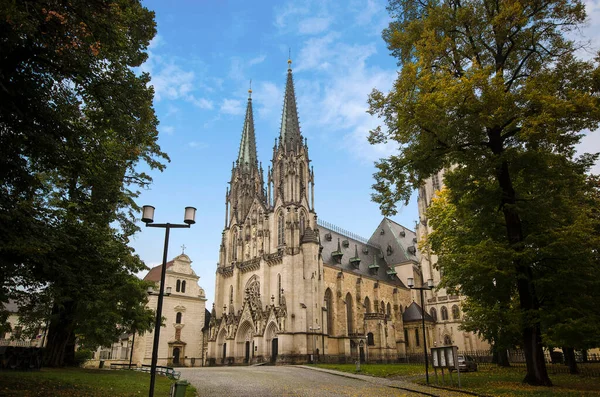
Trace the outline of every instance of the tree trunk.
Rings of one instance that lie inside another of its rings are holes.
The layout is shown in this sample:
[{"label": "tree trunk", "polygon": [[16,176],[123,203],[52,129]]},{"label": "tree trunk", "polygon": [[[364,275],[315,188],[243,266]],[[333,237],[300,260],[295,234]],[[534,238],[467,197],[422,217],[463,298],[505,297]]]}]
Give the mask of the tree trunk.
[{"label": "tree trunk", "polygon": [[48,341],[44,356],[45,365],[51,367],[61,367],[65,365],[65,354],[67,349],[67,345],[74,339],[73,326],[73,321],[69,312],[73,308],[73,303],[67,303],[61,309],[57,304],[53,304],[52,315],[48,331]]},{"label": "tree trunk", "polygon": [[507,349],[498,345],[497,342],[493,342],[492,347],[492,363],[497,365],[501,367],[510,367],[510,363],[509,361]]},{"label": "tree trunk", "polygon": [[506,349],[500,348],[497,353],[498,354],[497,365],[501,367],[511,367],[510,362],[508,357],[508,353]]},{"label": "tree trunk", "polygon": [[[540,323],[536,315],[539,309],[539,301],[534,287],[532,271],[530,267],[521,263],[520,259],[515,259],[514,263],[517,274],[517,287],[523,319],[523,327],[522,331],[524,352],[526,360],[527,372],[523,382],[532,385],[548,386],[552,385],[547,373],[541,338]],[[516,193],[513,187],[509,171],[508,162],[504,159],[497,169],[497,180],[502,191],[501,206],[505,220],[508,241],[516,252],[522,251],[524,238],[520,216],[514,209],[516,202]],[[501,154],[503,150],[499,131],[491,131],[489,136],[492,150],[495,154]]]},{"label": "tree trunk", "polygon": [[575,357],[575,353],[574,348],[570,347],[563,347],[563,352],[565,359],[565,363],[569,368],[570,375],[571,374],[579,374],[579,372],[577,364]]}]

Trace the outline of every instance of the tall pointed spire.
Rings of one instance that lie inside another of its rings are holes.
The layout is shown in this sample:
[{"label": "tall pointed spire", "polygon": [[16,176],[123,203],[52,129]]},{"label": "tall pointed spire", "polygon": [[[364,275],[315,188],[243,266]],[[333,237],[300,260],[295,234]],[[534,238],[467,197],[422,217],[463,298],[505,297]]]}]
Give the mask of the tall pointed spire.
[{"label": "tall pointed spire", "polygon": [[249,94],[247,107],[240,146],[237,164],[240,169],[246,171],[257,165],[257,158],[256,143],[253,119],[252,98],[251,99],[252,90],[250,81],[250,88],[248,91]]},{"label": "tall pointed spire", "polygon": [[284,145],[287,150],[297,149],[301,145],[303,140],[301,135],[297,110],[291,65],[292,63],[291,59],[288,59],[288,70],[282,117],[280,133],[280,145]]}]

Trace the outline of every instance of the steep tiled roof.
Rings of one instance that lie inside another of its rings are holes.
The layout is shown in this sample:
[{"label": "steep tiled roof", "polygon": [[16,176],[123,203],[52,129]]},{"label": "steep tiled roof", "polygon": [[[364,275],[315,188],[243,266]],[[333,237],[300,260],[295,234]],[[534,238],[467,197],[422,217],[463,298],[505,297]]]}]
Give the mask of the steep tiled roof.
[{"label": "steep tiled roof", "polygon": [[388,218],[383,218],[379,225],[369,240],[370,242],[380,246],[385,255],[386,261],[391,265],[396,265],[412,261],[418,264],[419,260],[419,253],[415,246],[417,245],[415,232],[395,222]]},{"label": "steep tiled roof", "polygon": [[[158,282],[160,281],[162,264],[157,266],[153,267],[144,278],[144,281],[151,281]],[[167,265],[167,269],[173,266],[174,262],[175,261],[170,261],[165,265]]]},{"label": "steep tiled roof", "polygon": [[[351,233],[344,233],[341,229],[333,227],[325,222],[319,222],[319,231],[323,262],[340,268],[340,270],[371,277],[395,285],[404,287],[404,285],[398,277],[389,275],[388,271],[393,269],[386,262],[379,247]],[[340,263],[336,260],[332,254],[338,250],[338,241],[341,241],[340,250],[343,255]],[[356,258],[361,261],[354,261],[358,266],[353,265],[349,260]],[[374,268],[373,264],[377,264]]]},{"label": "steep tiled roof", "polygon": [[[407,307],[403,314],[403,320],[405,323],[410,322],[418,322],[422,321],[422,311],[421,306],[414,302],[409,306]],[[435,321],[426,311],[424,314],[425,321],[435,323]]]}]

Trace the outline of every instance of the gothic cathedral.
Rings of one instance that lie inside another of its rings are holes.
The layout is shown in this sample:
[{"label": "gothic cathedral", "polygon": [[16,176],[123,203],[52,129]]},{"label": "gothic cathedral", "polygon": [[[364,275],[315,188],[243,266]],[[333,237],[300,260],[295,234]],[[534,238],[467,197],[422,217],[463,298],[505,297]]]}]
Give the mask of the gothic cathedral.
[{"label": "gothic cathedral", "polygon": [[[307,144],[300,131],[291,66],[289,61],[280,133],[273,149],[272,166],[267,170],[265,190],[262,166],[258,161],[250,90],[238,157],[233,166],[230,186],[226,194],[225,223],[216,274],[215,298],[210,321],[208,356],[209,365],[256,363],[260,362],[299,363],[314,360],[325,362],[392,361],[419,347],[420,306],[416,311],[409,289],[404,285],[395,269],[416,269],[419,264],[415,233],[385,217],[369,240],[317,219],[314,203],[315,176],[310,164]],[[428,322],[428,339],[434,335],[432,325]]]}]

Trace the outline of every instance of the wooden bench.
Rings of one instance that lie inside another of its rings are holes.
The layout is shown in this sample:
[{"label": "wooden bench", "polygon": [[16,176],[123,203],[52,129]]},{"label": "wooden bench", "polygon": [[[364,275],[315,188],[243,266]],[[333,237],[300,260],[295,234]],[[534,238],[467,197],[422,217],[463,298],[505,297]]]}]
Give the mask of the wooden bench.
[{"label": "wooden bench", "polygon": [[[156,366],[156,373],[162,375],[169,377],[170,379],[177,380],[180,378],[181,372],[179,371],[175,371],[172,367],[160,366]],[[145,364],[143,364],[141,369],[140,370],[144,372],[150,372],[151,370],[151,365]]]}]

